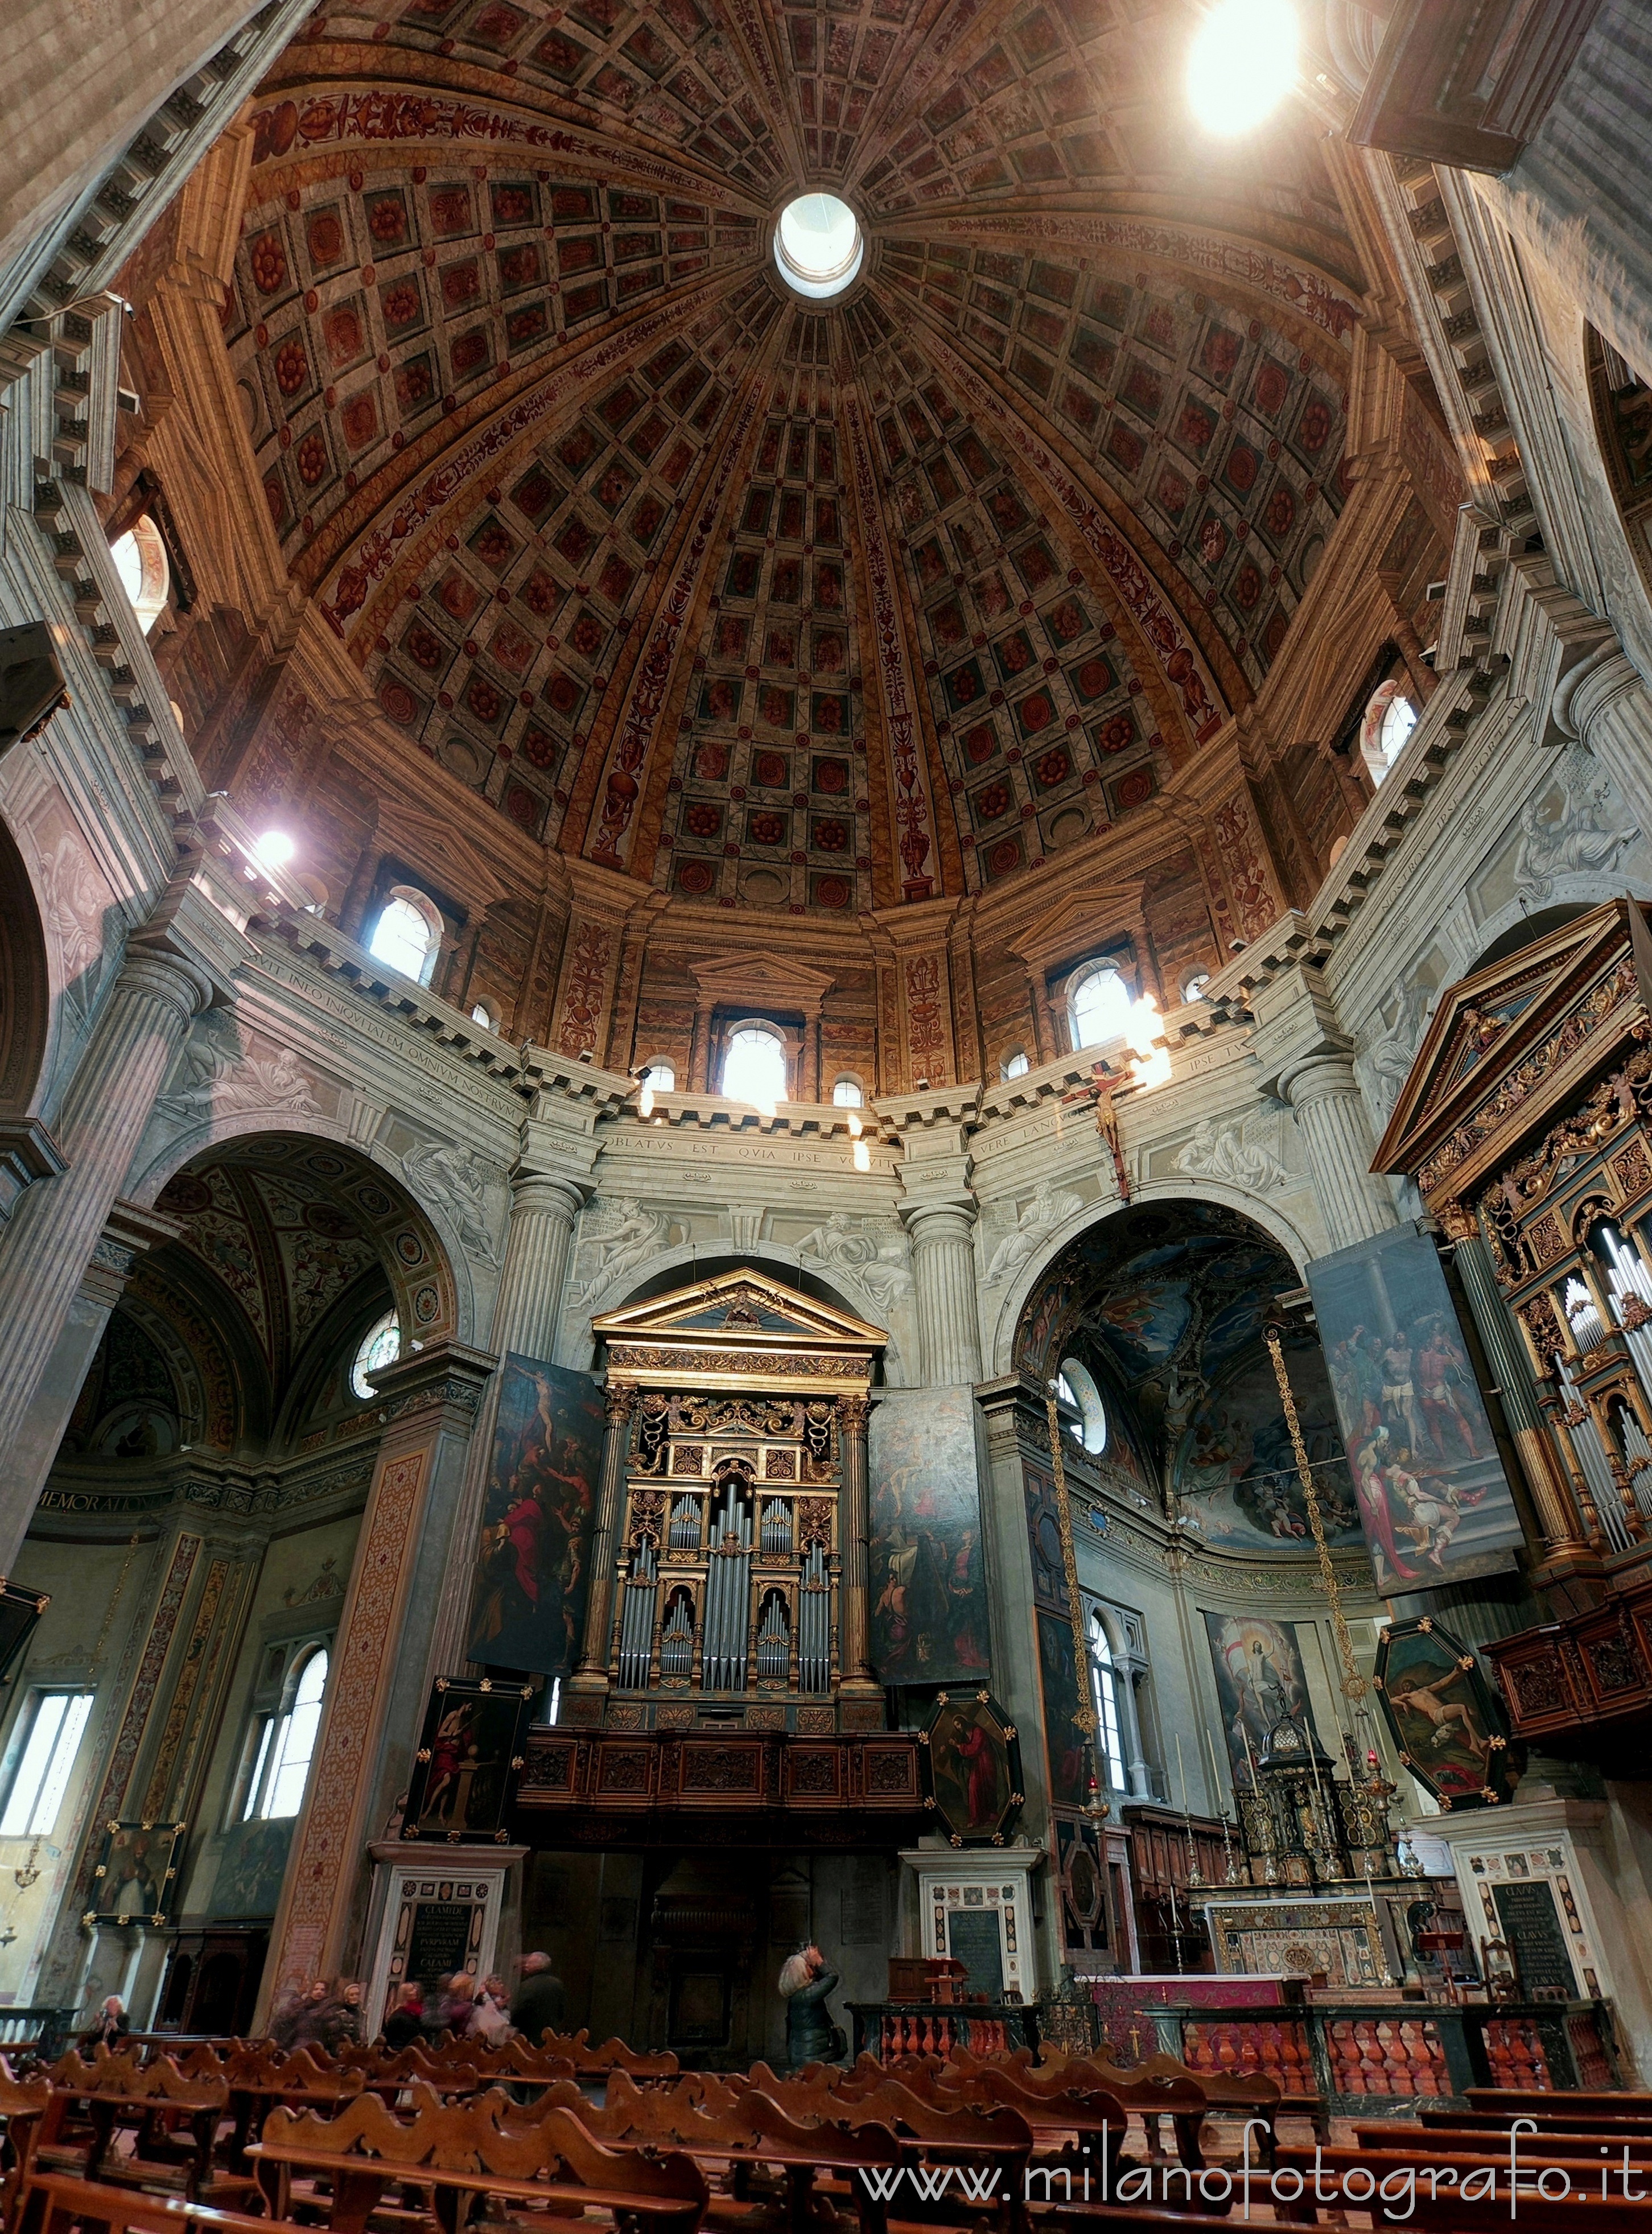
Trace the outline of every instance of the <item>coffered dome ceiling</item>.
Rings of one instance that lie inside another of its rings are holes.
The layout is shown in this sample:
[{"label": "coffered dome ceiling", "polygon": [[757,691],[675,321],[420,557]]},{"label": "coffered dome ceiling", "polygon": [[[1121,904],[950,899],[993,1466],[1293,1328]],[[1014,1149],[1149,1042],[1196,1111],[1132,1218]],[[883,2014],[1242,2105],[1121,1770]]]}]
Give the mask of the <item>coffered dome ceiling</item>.
[{"label": "coffered dome ceiling", "polygon": [[[313,21],[258,99],[251,192],[225,330],[272,519],[294,580],[313,598],[388,722],[545,842],[688,898],[839,911],[976,890],[1146,807],[1262,683],[1342,500],[1346,398],[1361,281],[1314,127],[1303,114],[1231,146],[1199,136],[1180,95],[1186,16],[1113,0],[884,0],[823,8],[772,0],[578,0],[565,9],[500,0],[392,0]],[[786,201],[818,186],[849,202],[866,240],[860,278],[825,308],[800,303],[774,267],[772,231]]]}]

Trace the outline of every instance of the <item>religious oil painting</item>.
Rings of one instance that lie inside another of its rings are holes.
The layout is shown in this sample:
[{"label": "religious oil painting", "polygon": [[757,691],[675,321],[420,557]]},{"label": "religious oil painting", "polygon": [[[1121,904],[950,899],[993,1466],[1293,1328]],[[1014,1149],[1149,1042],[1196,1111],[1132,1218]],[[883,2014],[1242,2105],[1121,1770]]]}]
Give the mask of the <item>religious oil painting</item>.
[{"label": "religious oil painting", "polygon": [[919,1740],[926,1808],[954,1846],[1002,1844],[1023,1803],[1021,1752],[1017,1730],[991,1695],[983,1690],[939,1695]]},{"label": "religious oil painting", "polygon": [[984,1682],[990,1669],[988,1604],[983,1552],[974,1401],[969,1388],[934,1391],[891,1392],[877,1405],[871,1424],[871,1619],[873,1660],[885,1684]]},{"label": "religious oil painting", "polygon": [[1375,1694],[1404,1765],[1439,1806],[1449,1809],[1494,1805],[1512,1799],[1525,1767],[1524,1748],[1510,1743],[1502,1709],[1472,1649],[1428,1617],[1389,1623],[1380,1636],[1375,1674]]},{"label": "religious oil painting", "polygon": [[82,1919],[86,1925],[139,1924],[158,1929],[169,1919],[177,1891],[178,1866],[187,1827],[184,1822],[110,1820],[105,1823],[98,1861],[94,1868],[89,1904]]},{"label": "religious oil painting", "polygon": [[480,1665],[557,1676],[569,1672],[578,1658],[589,1590],[589,1562],[605,1425],[601,1389],[589,1376],[513,1354],[506,1360],[484,1513],[467,1657]]},{"label": "religious oil painting", "polygon": [[1523,1534],[1453,1300],[1433,1241],[1404,1227],[1309,1264],[1307,1274],[1347,1449],[1355,1496],[1381,1595],[1389,1597],[1508,1567]]},{"label": "religious oil painting", "polygon": [[1287,1719],[1314,1730],[1306,1677],[1294,1626],[1261,1617],[1205,1610],[1205,1617],[1227,1750],[1235,1783],[1249,1787],[1254,1780],[1255,1764],[1263,1757],[1270,1733]]},{"label": "religious oil painting", "polygon": [[1069,1617],[1040,1610],[1036,1616],[1041,1698],[1051,1800],[1057,1806],[1081,1807],[1087,1797],[1083,1737],[1075,1720],[1079,1704],[1073,1633]]},{"label": "religious oil painting", "polygon": [[407,1839],[504,1842],[507,1835],[505,1820],[523,1760],[524,1733],[531,1701],[539,1685],[438,1678],[433,1686],[404,1813],[402,1836]]}]

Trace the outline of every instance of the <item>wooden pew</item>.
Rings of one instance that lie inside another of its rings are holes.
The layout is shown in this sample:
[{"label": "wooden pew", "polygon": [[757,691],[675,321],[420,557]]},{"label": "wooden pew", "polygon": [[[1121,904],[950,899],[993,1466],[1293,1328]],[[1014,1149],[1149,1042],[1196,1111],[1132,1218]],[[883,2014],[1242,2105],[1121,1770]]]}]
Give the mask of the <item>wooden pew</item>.
[{"label": "wooden pew", "polygon": [[[1313,2151],[1282,2145],[1273,2178],[1300,2172],[1304,2183],[1300,2200],[1276,2198],[1264,2175],[1252,2187],[1253,2202],[1270,2202],[1277,2218],[1297,2223],[1324,2223],[1316,2214],[1355,2213],[1385,2229],[1399,2222],[1432,2234],[1488,2234],[1515,2225],[1525,2234],[1652,2234],[1652,2179],[1648,2179],[1646,2198],[1625,2199],[1614,2165],[1606,2164],[1607,2194],[1601,2196],[1602,2160],[1597,2155],[1568,2158],[1548,2152],[1540,2135],[1523,2135],[1518,2154],[1518,2210],[1511,2213],[1510,2155],[1506,2146],[1479,2150],[1439,2146],[1433,2133],[1397,2147],[1391,2133],[1383,2146],[1320,2146]],[[1567,2176],[1571,2192],[1538,2192],[1536,2178],[1545,2167]],[[1343,2183],[1350,2174],[1359,2185],[1345,2194]],[[1461,2189],[1471,2178],[1475,2192],[1466,2198]]]},{"label": "wooden pew", "polygon": [[52,2085],[43,2074],[19,2080],[4,2058],[0,2056],[0,2120],[3,2120],[3,2136],[0,2139],[0,2224],[9,2230],[16,2224],[15,2211],[18,2195],[33,2164],[37,2134],[52,2103]]},{"label": "wooden pew", "polygon": [[[168,2056],[141,2063],[137,2052],[112,2053],[100,2047],[89,2062],[72,2049],[47,2073],[53,2095],[36,2141],[36,2158],[42,2169],[75,2172],[88,2180],[177,2185],[189,2201],[199,2201],[209,2180],[215,2137],[229,2101],[225,2077],[185,2076]],[[135,2133],[134,2154],[109,2160],[114,2135],[124,2130]],[[220,2175],[216,2187],[246,2185]]]},{"label": "wooden pew", "polygon": [[457,2234],[478,2205],[509,2224],[509,2204],[537,2205],[537,2215],[578,2216],[591,2206],[604,2209],[624,2234],[694,2234],[705,2213],[709,2194],[702,2174],[687,2154],[614,2151],[597,2141],[572,2111],[556,2106],[526,2120],[500,2090],[446,2105],[422,2085],[414,2087],[414,2117],[400,2120],[372,2092],[365,2092],[331,2120],[278,2106],[269,2114],[262,2140],[251,2148],[259,2187],[274,2218],[290,2218],[297,2176],[306,2209],[323,2211],[332,2234],[362,2234],[388,2186],[427,2191],[440,2234]]},{"label": "wooden pew", "polygon": [[67,2234],[76,2226],[85,2234],[301,2234],[297,2228],[175,2197],[156,2195],[60,2172],[36,2172],[24,2190],[16,2219],[6,2218],[7,2234]]}]

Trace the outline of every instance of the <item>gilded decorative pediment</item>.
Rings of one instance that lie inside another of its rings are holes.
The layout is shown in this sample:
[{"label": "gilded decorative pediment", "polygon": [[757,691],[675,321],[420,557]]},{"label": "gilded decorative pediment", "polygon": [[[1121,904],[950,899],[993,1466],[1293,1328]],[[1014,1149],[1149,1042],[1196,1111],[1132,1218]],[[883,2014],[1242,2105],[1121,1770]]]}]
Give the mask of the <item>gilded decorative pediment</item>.
[{"label": "gilded decorative pediment", "polygon": [[611,1377],[669,1384],[737,1386],[748,1382],[773,1386],[777,1379],[800,1395],[811,1382],[845,1394],[870,1382],[876,1351],[888,1342],[886,1331],[788,1288],[749,1266],[593,1318],[592,1332],[606,1344]]},{"label": "gilded decorative pediment", "polygon": [[1374,1169],[1416,1176],[1426,1195],[1442,1188],[1453,1195],[1514,1150],[1520,1140],[1576,1096],[1646,1012],[1633,953],[1629,900],[1596,908],[1447,989],[1427,1029],[1374,1159]]}]

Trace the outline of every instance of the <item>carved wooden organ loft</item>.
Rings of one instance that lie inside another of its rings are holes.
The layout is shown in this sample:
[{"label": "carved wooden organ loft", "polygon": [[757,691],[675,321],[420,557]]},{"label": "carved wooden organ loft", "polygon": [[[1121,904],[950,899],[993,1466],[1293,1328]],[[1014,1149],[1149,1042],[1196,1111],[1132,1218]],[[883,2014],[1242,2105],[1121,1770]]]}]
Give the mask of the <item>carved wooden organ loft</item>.
[{"label": "carved wooden organ loft", "polygon": [[835,1695],[840,1674],[839,1423],[831,1398],[722,1395],[653,1388],[641,1395],[628,1471],[627,1503],[609,1664],[610,1682],[617,1693],[824,1701]]},{"label": "carved wooden organ loft", "polygon": [[1530,1493],[1540,1558],[1533,1577],[1560,1618],[1485,1647],[1498,1668],[1517,1733],[1561,1754],[1596,1754],[1652,1728],[1652,936],[1642,905],[1626,898],[1590,911],[1452,988],[1440,1003],[1376,1154],[1377,1168],[1410,1174],[1453,1250]]},{"label": "carved wooden organ loft", "polygon": [[884,1694],[869,1663],[867,1420],[884,1331],[744,1269],[593,1320],[605,1352],[608,1420],[582,1663],[565,1691],[558,1727],[532,1734],[519,1795],[523,1808],[563,1810],[565,1836],[596,1844],[649,1838],[650,1820],[669,1821],[671,1839],[692,1839],[696,1809],[707,1839],[765,1836],[766,1822],[806,1843],[808,1817],[824,1844],[855,1843],[857,1818],[875,1817],[883,1839],[917,1827],[921,1806],[915,1740],[885,1729]]}]

